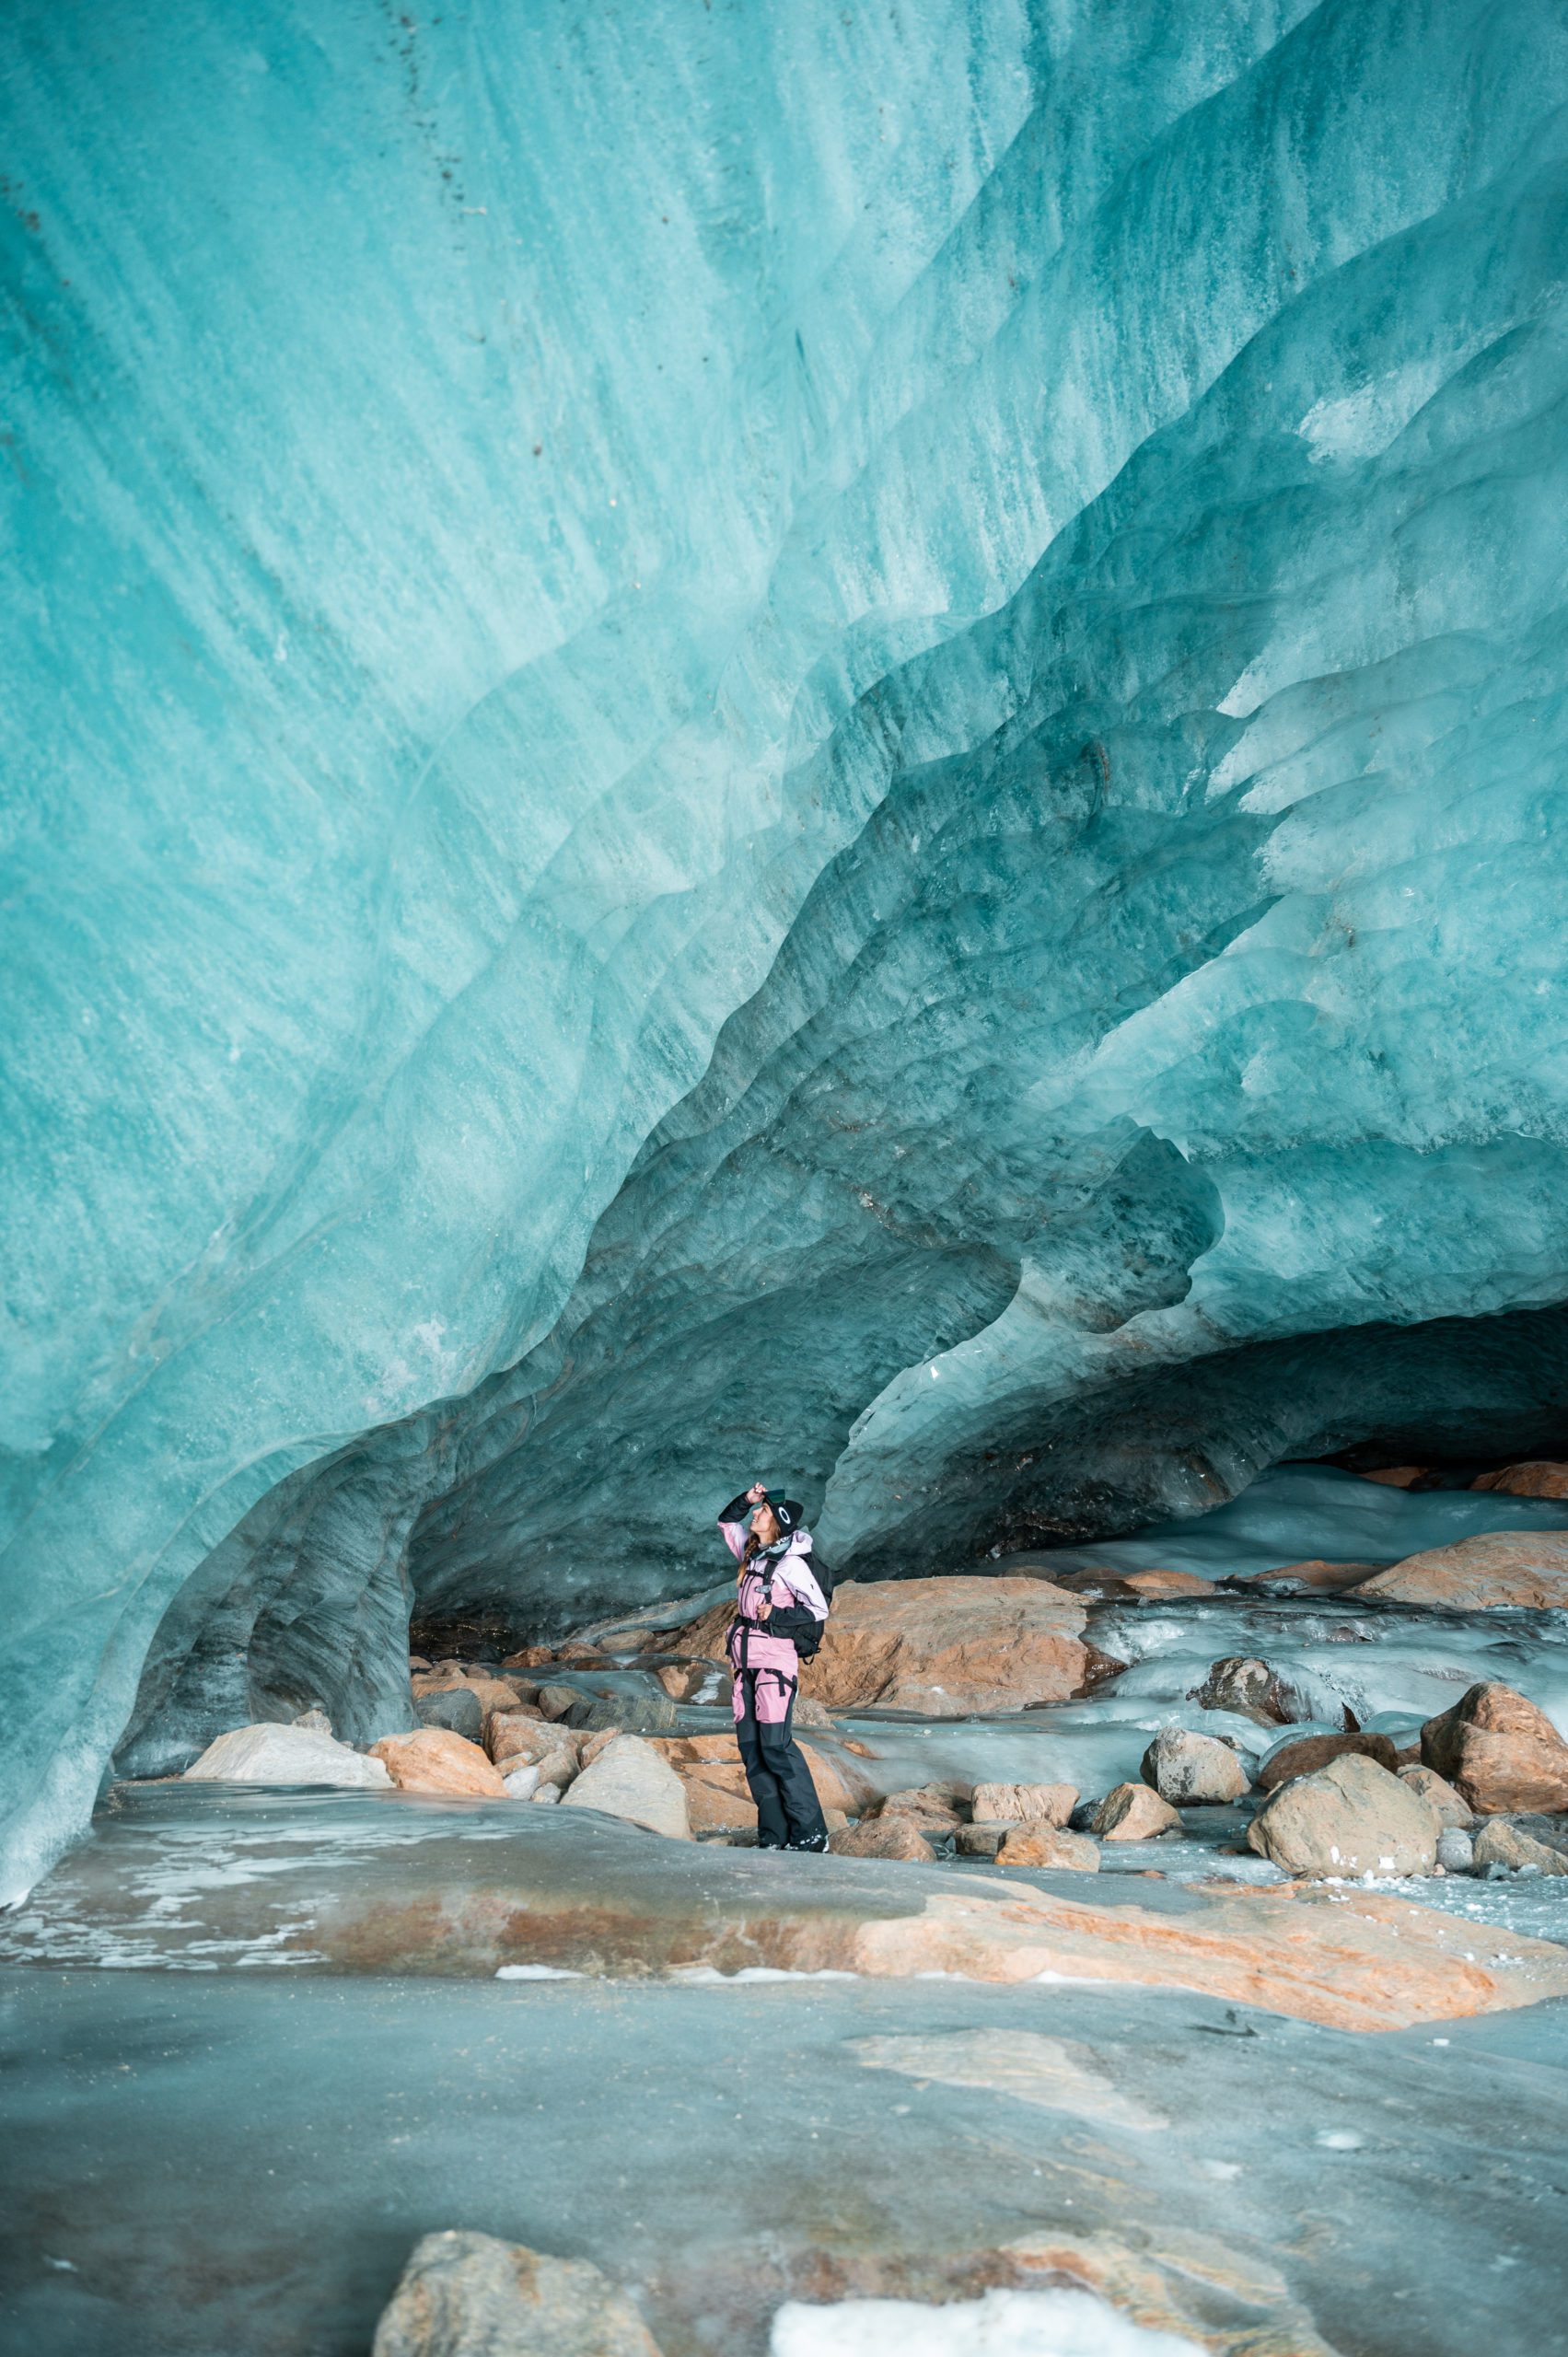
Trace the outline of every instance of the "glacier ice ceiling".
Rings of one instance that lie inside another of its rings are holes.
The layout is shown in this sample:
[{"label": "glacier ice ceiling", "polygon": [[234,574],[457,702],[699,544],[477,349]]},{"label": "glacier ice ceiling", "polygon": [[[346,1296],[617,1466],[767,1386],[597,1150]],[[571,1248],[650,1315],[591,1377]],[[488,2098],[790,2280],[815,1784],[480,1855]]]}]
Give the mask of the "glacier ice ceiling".
[{"label": "glacier ice ceiling", "polygon": [[447,0],[438,15],[355,0],[198,0],[179,11],[17,0],[0,29],[6,311],[6,1284],[3,1782],[13,1889],[83,1817],[115,1746],[151,1761],[244,1716],[319,1694],[351,1735],[406,1723],[408,1606],[503,1603],[538,1628],[703,1584],[715,1500],[754,1470],[790,1472],[840,1568],[919,1571],[1212,1504],[1276,1461],[1363,1442],[1463,1454],[1560,1446],[1568,1403],[1568,1073],[1562,992],[1568,10],[1557,0],[1128,0],[1128,6]]}]

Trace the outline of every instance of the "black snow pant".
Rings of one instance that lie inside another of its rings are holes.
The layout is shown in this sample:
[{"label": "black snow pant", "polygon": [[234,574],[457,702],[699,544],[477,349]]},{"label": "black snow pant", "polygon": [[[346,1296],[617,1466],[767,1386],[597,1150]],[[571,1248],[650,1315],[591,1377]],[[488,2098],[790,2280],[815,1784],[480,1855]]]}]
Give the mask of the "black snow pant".
[{"label": "black snow pant", "polygon": [[827,1847],[827,1828],[807,1761],[794,1741],[792,1727],[795,1695],[792,1689],[784,1718],[776,1724],[758,1720],[755,1691],[758,1679],[775,1680],[780,1673],[766,1669],[737,1671],[743,1699],[743,1715],[735,1723],[740,1755],[758,1815],[758,1843],[763,1849],[808,1846],[819,1850]]}]

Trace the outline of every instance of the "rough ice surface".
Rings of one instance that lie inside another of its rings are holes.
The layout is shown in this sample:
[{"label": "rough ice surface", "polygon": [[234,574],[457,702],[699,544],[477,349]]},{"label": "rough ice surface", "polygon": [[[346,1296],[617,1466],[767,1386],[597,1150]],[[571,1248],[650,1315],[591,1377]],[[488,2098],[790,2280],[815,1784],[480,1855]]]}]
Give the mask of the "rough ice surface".
[{"label": "rough ice surface", "polygon": [[161,17],[18,0],[0,28],[6,309],[6,1318],[0,1655],[8,1889],[27,1883],[80,1818],[135,1705],[194,1736],[215,1708],[322,1699],[352,1736],[400,1723],[407,1604],[504,1602],[541,1628],[691,1584],[695,1536],[735,1478],[787,1468],[841,1565],[913,1570],[1214,1505],[1273,1463],[1359,1442],[1480,1457],[1560,1443],[1568,1249],[1558,811],[1562,793],[1567,29],[1551,0],[1222,0],[1198,10],[898,0],[891,7],[449,9],[436,18],[269,0]]},{"label": "rough ice surface", "polygon": [[1053,2290],[1042,2292],[992,2291],[979,2300],[934,2307],[908,2301],[854,2300],[822,2305],[788,2302],[773,2319],[770,2357],[885,2357],[896,2348],[901,2357],[1202,2357],[1196,2341],[1136,2326],[1086,2291]]},{"label": "rough ice surface", "polygon": [[[0,2270],[15,2345],[34,2356],[362,2356],[412,2243],[440,2219],[595,2262],[645,2301],[659,2345],[700,2357],[766,2357],[770,2312],[820,2297],[865,2219],[875,2240],[854,2253],[861,2284],[922,2301],[974,2298],[974,2257],[1027,2237],[1130,2272],[1139,2306],[1157,2286],[1195,2339],[1383,2357],[1474,2357],[1481,2303],[1489,2349],[1557,2357],[1567,2348],[1557,2202],[1568,2065],[1568,2009],[1559,2005],[1372,2038],[1313,2028],[1180,1991],[817,1982],[710,1989],[598,1983],[54,1971],[0,1972],[0,2038],[10,2124],[29,2164],[0,2213]],[[970,2084],[912,2081],[856,2063],[854,2040],[1009,2038],[1020,2030],[1080,2042],[1121,2096],[1171,2123],[1157,2134]],[[246,2199],[235,2191],[236,2107],[245,2117]]]}]

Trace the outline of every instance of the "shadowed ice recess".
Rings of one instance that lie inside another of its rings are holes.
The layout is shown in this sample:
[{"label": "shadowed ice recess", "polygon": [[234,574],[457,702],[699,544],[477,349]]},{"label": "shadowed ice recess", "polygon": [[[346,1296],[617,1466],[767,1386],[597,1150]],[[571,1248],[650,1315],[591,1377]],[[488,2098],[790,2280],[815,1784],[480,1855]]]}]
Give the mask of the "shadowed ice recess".
[{"label": "shadowed ice recess", "polygon": [[6,352],[6,1376],[0,1400],[0,1772],[7,1895],[27,1887],[81,1823],[130,1721],[319,1695],[354,1740],[407,1723],[408,1609],[495,1605],[541,1634],[703,1585],[712,1513],[739,1480],[788,1473],[841,1572],[926,1572],[1202,1513],[1281,1463],[1355,1445],[1476,1461],[1561,1448],[1568,1342],[1562,900],[1568,28],[1561,0],[1283,0],[735,8],[452,7],[432,19],[304,0],[145,8],[17,0],[0,29]]}]

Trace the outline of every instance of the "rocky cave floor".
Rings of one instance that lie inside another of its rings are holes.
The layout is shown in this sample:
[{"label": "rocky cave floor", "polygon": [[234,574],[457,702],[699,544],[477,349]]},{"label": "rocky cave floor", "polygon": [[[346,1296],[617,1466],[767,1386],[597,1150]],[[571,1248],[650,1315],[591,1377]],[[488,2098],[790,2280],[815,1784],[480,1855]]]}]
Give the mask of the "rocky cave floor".
[{"label": "rocky cave floor", "polygon": [[[1283,1745],[1359,1725],[1417,1775],[1429,1725],[1479,1683],[1562,1717],[1568,1700],[1568,1618],[1560,1607],[1475,1602],[1477,1577],[1518,1578],[1473,1547],[1488,1531],[1524,1542],[1548,1595],[1568,1506],[1370,1491],[1347,1476],[1289,1474],[1184,1530],[1020,1566],[1073,1597],[1096,1674],[1075,1696],[964,1715],[818,1704],[804,1733],[840,1808],[835,1857],[761,1854],[726,1796],[722,1711],[701,1657],[649,1628],[507,1669],[500,1659],[415,1674],[429,1727],[510,1678],[517,1712],[485,1710],[486,1745],[505,1718],[541,1761],[552,1741],[656,1747],[680,1772],[695,1840],[674,1840],[600,1808],[406,1789],[319,1789],[181,1778],[112,1786],[87,1837],[0,1927],[7,2179],[0,2261],[6,2345],[42,2356],[364,2352],[418,2238],[451,2227],[594,2263],[633,2303],[664,2357],[854,2351],[884,2343],[832,2337],[833,2303],[888,2298],[948,2304],[955,2333],[987,2291],[1088,2288],[1128,2321],[1085,2348],[1261,2357],[1435,2357],[1568,2350],[1562,2239],[1568,2144],[1568,1804],[1479,1810],[1468,1833],[1513,1827],[1526,1864],[1398,1873],[1291,1873],[1247,1841]],[[1238,1798],[1183,1806],[1153,1840],[1093,1805],[1131,1782],[1161,1727],[1218,1738],[1245,1771]],[[1467,1602],[1417,1600],[1336,1588],[1324,1565],[1394,1562],[1469,1542]],[[1065,1834],[1066,1805],[986,1799],[1026,1813],[987,1836],[980,1802],[995,1786],[1072,1789],[1085,1872],[1030,1863],[1028,1842]],[[1409,1809],[1417,1785],[1349,1754]],[[1275,1791],[1312,1792],[1342,1758]]]}]

